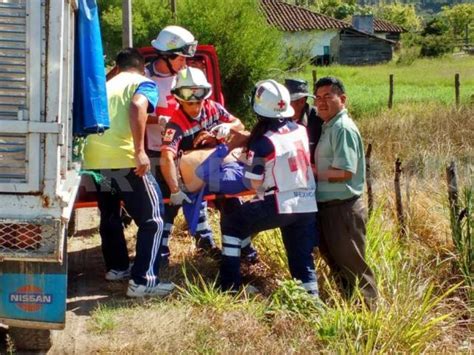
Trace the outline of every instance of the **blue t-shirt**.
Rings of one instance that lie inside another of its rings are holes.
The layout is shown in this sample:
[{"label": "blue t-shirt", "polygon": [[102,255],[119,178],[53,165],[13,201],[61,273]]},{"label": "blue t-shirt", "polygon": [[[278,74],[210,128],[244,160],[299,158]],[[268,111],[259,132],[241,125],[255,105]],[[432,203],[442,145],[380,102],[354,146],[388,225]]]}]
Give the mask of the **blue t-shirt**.
[{"label": "blue t-shirt", "polygon": [[139,85],[135,91],[135,94],[140,94],[146,97],[148,101],[148,105],[147,112],[149,113],[153,113],[158,102],[158,92],[156,84],[154,82],[146,81]]},{"label": "blue t-shirt", "polygon": [[236,194],[249,189],[247,181],[247,186],[243,176],[244,168],[244,164],[237,161],[236,162],[222,163],[229,152],[228,146],[220,144],[212,154],[196,168],[196,175],[206,183],[205,194],[213,193],[226,194]]}]

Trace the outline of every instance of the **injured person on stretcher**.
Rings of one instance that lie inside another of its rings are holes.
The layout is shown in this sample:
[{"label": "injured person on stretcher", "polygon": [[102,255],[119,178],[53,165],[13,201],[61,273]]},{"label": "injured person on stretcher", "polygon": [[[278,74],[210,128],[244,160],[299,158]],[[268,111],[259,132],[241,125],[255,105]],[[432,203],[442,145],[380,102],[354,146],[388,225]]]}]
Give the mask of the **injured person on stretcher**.
[{"label": "injured person on stretcher", "polygon": [[195,140],[194,143],[195,150],[183,152],[178,160],[179,172],[183,189],[193,202],[183,204],[183,211],[189,228],[192,234],[197,223],[197,218],[199,214],[199,210],[196,206],[200,206],[200,201],[208,195],[238,195],[244,192],[252,190],[249,180],[244,178],[245,154],[243,147],[246,145],[249,137],[249,132],[238,132],[232,130],[225,142],[219,143],[211,133],[207,132],[201,132]]},{"label": "injured person on stretcher", "polygon": [[243,147],[247,142],[249,136],[249,132],[242,132],[232,131],[225,142],[219,144],[208,136],[208,132],[204,132],[195,139],[194,146],[199,149],[184,152],[179,159],[178,164],[182,182],[187,192],[191,193],[195,193],[204,188],[205,194],[236,194],[251,189],[249,183],[244,181],[243,174],[245,159]]}]

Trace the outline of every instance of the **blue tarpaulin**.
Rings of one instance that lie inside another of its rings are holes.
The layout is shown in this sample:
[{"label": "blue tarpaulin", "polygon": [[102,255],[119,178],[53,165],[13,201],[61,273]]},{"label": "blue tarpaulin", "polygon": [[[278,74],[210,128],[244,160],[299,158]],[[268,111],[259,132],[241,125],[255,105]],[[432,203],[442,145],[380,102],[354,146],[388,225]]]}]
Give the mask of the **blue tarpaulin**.
[{"label": "blue tarpaulin", "polygon": [[98,10],[96,0],[78,0],[79,8],[76,15],[75,67],[74,70],[74,94],[73,117],[73,132],[75,136],[84,136],[94,133],[101,133],[110,127],[107,102],[105,69]]}]

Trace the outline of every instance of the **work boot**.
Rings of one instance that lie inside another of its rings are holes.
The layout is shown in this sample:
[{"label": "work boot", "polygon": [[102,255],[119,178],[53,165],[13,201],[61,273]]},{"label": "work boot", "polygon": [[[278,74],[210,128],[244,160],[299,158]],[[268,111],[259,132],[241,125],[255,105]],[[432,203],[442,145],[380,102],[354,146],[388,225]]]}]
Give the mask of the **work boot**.
[{"label": "work boot", "polygon": [[206,255],[212,258],[212,259],[219,260],[221,256],[221,250],[215,245],[214,241],[210,238],[203,238],[198,236],[197,235],[195,244],[197,253],[200,254]]},{"label": "work boot", "polygon": [[242,261],[248,264],[254,264],[258,263],[258,254],[257,250],[250,245],[247,245],[247,246],[241,249],[241,257],[240,257]]}]

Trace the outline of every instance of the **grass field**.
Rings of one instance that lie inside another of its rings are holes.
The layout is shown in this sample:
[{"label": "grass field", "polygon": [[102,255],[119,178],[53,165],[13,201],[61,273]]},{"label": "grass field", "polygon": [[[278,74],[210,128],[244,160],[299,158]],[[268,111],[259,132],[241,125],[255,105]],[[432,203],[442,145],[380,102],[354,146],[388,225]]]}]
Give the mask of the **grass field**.
[{"label": "grass field", "polygon": [[[461,256],[454,248],[451,236],[444,167],[452,159],[458,163],[460,187],[472,188],[474,183],[474,107],[470,99],[474,92],[474,57],[416,61],[413,66],[399,66],[392,64],[358,68],[338,67],[318,68],[318,76],[331,75],[340,77],[346,84],[350,101],[365,142],[373,145],[373,169],[375,184],[376,209],[368,225],[368,261],[375,271],[380,294],[380,301],[376,310],[370,311],[361,306],[357,294],[350,300],[342,299],[323,261],[318,259],[317,267],[323,304],[313,302],[289,277],[279,232],[272,231],[260,234],[254,241],[262,261],[256,265],[244,267],[244,279],[260,288],[260,294],[231,296],[220,292],[214,288],[219,263],[210,259],[196,256],[189,250],[190,241],[181,218],[171,240],[172,262],[165,275],[179,286],[179,291],[165,300],[132,301],[121,298],[101,305],[93,313],[89,329],[91,343],[97,353],[197,353],[216,354],[239,353],[314,353],[318,352],[353,353],[397,352],[472,353],[474,328],[472,320],[473,300],[472,284],[459,267]],[[401,239],[396,223],[393,192],[393,163],[398,156],[403,160],[402,189],[407,222],[407,235]],[[395,107],[391,110],[386,110],[389,73],[395,74]],[[461,75],[462,106],[455,109],[453,84],[456,71]],[[472,201],[471,210],[466,211],[471,217],[468,253],[474,254]],[[211,213],[211,223],[216,235],[220,236],[217,213]],[[309,69],[304,74],[309,80],[312,73]]]},{"label": "grass field", "polygon": [[[339,66],[321,67],[316,68],[318,78],[329,75],[339,77],[345,83],[349,99],[349,107],[355,118],[361,118],[377,114],[387,107],[389,92],[389,75],[394,74],[394,107],[407,104],[418,103],[435,103],[447,105],[453,105],[455,101],[454,76],[458,72],[460,76],[460,101],[464,104],[472,104],[474,100],[474,56],[461,56],[459,57],[447,57],[439,59],[418,59],[411,65],[398,65],[393,62],[381,65],[358,67]],[[312,71],[315,67],[309,67],[302,73],[288,74],[293,77],[302,77],[312,83]]]}]

